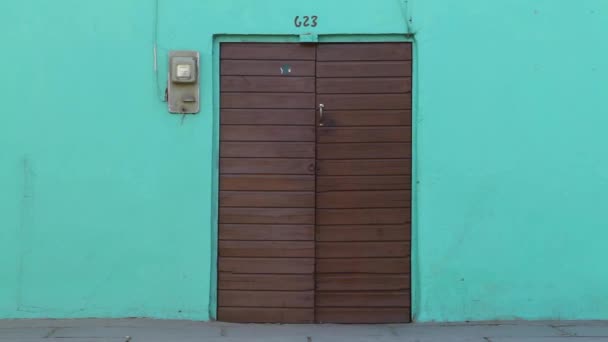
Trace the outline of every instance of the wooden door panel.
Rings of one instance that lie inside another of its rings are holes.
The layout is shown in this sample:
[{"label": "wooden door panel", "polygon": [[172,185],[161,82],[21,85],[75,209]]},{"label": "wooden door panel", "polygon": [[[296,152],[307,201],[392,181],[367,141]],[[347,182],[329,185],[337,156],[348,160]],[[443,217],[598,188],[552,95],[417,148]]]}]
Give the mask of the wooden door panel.
[{"label": "wooden door panel", "polygon": [[412,104],[411,59],[411,44],[326,44],[319,46],[317,57],[317,102],[324,105],[322,125],[317,127],[316,184],[316,221],[315,312],[317,321],[339,323],[369,323],[408,322],[410,313],[410,247],[412,144],[411,113]]},{"label": "wooden door panel", "polygon": [[310,323],[314,321],[315,192],[316,142],[315,62],[316,46],[296,44],[234,44],[221,44],[220,147],[219,239],[218,320],[238,322],[283,323]]}]

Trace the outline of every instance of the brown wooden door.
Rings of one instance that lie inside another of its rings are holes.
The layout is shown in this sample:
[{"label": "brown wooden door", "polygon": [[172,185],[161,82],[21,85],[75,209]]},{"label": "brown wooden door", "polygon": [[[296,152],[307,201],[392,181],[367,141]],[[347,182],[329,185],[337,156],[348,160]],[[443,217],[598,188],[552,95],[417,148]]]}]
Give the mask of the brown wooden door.
[{"label": "brown wooden door", "polygon": [[[411,129],[411,46],[407,44],[336,44],[320,45],[239,43],[221,45],[221,112],[218,319],[223,321],[292,323],[333,322],[354,323],[405,322],[409,320],[409,294]],[[317,105],[325,105],[322,121]]]}]

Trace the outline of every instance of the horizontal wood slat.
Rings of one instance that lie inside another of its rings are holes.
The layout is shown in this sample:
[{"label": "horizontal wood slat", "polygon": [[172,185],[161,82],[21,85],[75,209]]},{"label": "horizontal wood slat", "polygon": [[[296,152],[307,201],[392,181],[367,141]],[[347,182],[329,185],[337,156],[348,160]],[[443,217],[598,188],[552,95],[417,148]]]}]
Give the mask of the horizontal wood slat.
[{"label": "horizontal wood slat", "polygon": [[222,128],[220,137],[222,141],[256,141],[279,142],[314,142],[315,138],[315,134],[314,127],[308,126],[285,126],[241,125],[228,125],[223,127]]},{"label": "horizontal wood slat", "polygon": [[316,86],[317,93],[322,94],[379,94],[402,93],[412,92],[411,83],[408,78],[394,78],[384,77],[382,78],[321,78],[317,79]]},{"label": "horizontal wood slat", "polygon": [[[239,76],[273,76],[290,77],[311,76],[315,76],[315,61],[302,61],[266,60],[259,61],[245,60],[222,60],[220,64],[220,72],[222,76],[230,76],[234,75]],[[284,68],[289,67],[291,68],[291,72],[287,72]]]},{"label": "horizontal wood slat", "polygon": [[315,204],[315,194],[312,192],[263,192],[241,191],[220,191],[220,206],[225,207],[257,207],[261,208],[265,207],[272,208],[312,208]]},{"label": "horizontal wood slat", "polygon": [[223,257],[283,257],[288,258],[309,257],[314,258],[315,254],[315,243],[312,241],[225,241],[223,240],[219,242],[219,255]]},{"label": "horizontal wood slat", "polygon": [[244,308],[248,307],[261,308],[270,308],[274,307],[283,308],[309,308],[314,306],[314,291],[287,292],[279,291],[242,291],[220,290],[218,294],[218,301],[223,308],[230,307],[239,307]]},{"label": "horizontal wood slat", "polygon": [[[314,208],[226,208],[220,207],[219,220],[220,224],[314,224],[315,220],[315,212]],[[331,215],[327,217],[331,220]]]},{"label": "horizontal wood slat", "polygon": [[317,258],[376,258],[385,257],[389,258],[404,257],[408,257],[410,248],[409,244],[402,241],[395,242],[316,242],[316,254]]},{"label": "horizontal wood slat", "polygon": [[395,43],[338,43],[334,44],[318,44],[316,61],[387,61],[391,60],[396,61],[407,61],[412,59],[412,49],[411,44]]},{"label": "horizontal wood slat", "polygon": [[315,129],[311,126],[267,126],[245,125],[226,125],[221,128],[220,135],[221,141],[245,141],[280,142],[315,142]]},{"label": "horizontal wood slat", "polygon": [[[283,109],[311,109],[315,108],[315,94],[311,93],[222,93],[221,98],[221,108],[265,108],[274,109],[278,108]],[[350,99],[341,99],[336,101],[340,104]],[[387,100],[395,101],[394,99],[388,99]]]},{"label": "horizontal wood slat", "polygon": [[316,178],[317,190],[319,192],[350,190],[404,190],[411,189],[410,176],[375,176],[371,175],[369,176],[320,176]]},{"label": "horizontal wood slat", "polygon": [[221,88],[222,92],[250,92],[259,93],[263,92],[298,93],[315,93],[315,77],[294,77],[272,76],[225,76],[221,78]]},{"label": "horizontal wood slat", "polygon": [[360,273],[397,274],[409,273],[410,269],[410,258],[342,258],[338,259],[316,259],[316,274],[329,273],[337,274]]},{"label": "horizontal wood slat", "polygon": [[315,158],[315,144],[308,142],[285,142],[278,144],[275,142],[222,142],[220,145],[220,157],[239,158],[250,158],[254,157],[267,158]]},{"label": "horizontal wood slat", "polygon": [[316,237],[317,241],[325,242],[332,241],[409,241],[410,239],[411,233],[409,225],[402,224],[400,225],[359,225],[317,226],[316,231]]},{"label": "horizontal wood slat", "polygon": [[407,175],[411,174],[411,160],[407,159],[377,160],[368,159],[370,160],[319,160],[317,164],[317,175],[324,176],[364,176]]},{"label": "horizontal wood slat", "polygon": [[[401,109],[411,109],[412,105],[411,95],[405,94],[333,94],[329,95],[321,94],[317,94],[317,102],[324,104],[326,110],[381,110],[388,109],[392,110]],[[293,107],[285,107],[287,108],[306,108],[307,100],[305,97],[306,94],[302,94],[302,96],[295,101],[298,107],[294,103]],[[267,99],[258,99],[254,104],[262,106],[262,103],[266,104]],[[243,103],[254,100],[248,98],[238,99]],[[277,97],[277,101],[282,101],[282,97]]]},{"label": "horizontal wood slat", "polygon": [[407,291],[397,291],[393,292],[319,292],[316,296],[316,303],[317,307],[362,307],[393,307],[408,308],[411,306],[410,299],[410,293]]},{"label": "horizontal wood slat", "polygon": [[[315,191],[315,175],[236,175],[224,174],[220,176],[220,190],[249,191]],[[223,168],[219,172],[224,173]],[[367,186],[367,183],[361,186]]]},{"label": "horizontal wood slat", "polygon": [[381,291],[409,291],[410,278],[409,274],[337,274],[317,274],[316,279],[316,289],[319,291]]},{"label": "horizontal wood slat", "polygon": [[377,109],[375,110],[324,110],[323,121],[324,127],[345,127],[368,126],[411,126],[412,119],[411,116],[411,110],[381,110]]},{"label": "horizontal wood slat", "polygon": [[317,308],[316,313],[316,321],[320,323],[339,323],[362,324],[393,323],[405,323],[410,321],[410,310],[401,308]]},{"label": "horizontal wood slat", "polygon": [[219,307],[218,309],[218,319],[221,321],[225,321],[239,323],[275,323],[280,322],[286,324],[297,324],[314,323],[314,308],[253,308],[231,307]]},{"label": "horizontal wood slat", "polygon": [[267,174],[304,175],[308,174],[313,175],[315,171],[315,164],[314,159],[292,159],[270,158],[222,158],[220,162],[220,166],[222,174]]},{"label": "horizontal wood slat", "polygon": [[412,77],[412,67],[411,62],[391,61],[380,61],[376,62],[317,62],[317,78],[332,77],[344,78],[347,77],[353,78],[360,77]]},{"label": "horizontal wood slat", "polygon": [[325,192],[317,194],[317,200],[316,204],[317,208],[325,208],[329,209],[336,208],[403,208],[410,207],[411,203],[411,196],[410,191],[386,190],[388,191],[354,191],[332,192]]},{"label": "horizontal wood slat", "polygon": [[314,258],[255,258],[249,257],[245,258],[239,257],[224,257],[219,259],[218,267],[220,272],[224,272],[242,274],[306,274],[310,275],[314,272],[315,266],[315,262]]},{"label": "horizontal wood slat", "polygon": [[318,144],[317,158],[321,160],[332,159],[336,160],[343,159],[388,159],[411,158],[411,143],[328,143],[324,144]]},{"label": "horizontal wood slat", "polygon": [[222,43],[220,50],[220,59],[226,59],[249,60],[309,60],[315,60],[316,54],[316,46],[308,44],[276,43],[249,43],[245,44],[239,43]]},{"label": "horizontal wood slat", "polygon": [[298,125],[315,125],[316,121],[315,109],[222,109],[220,115],[221,125],[289,125],[293,126]]},{"label": "horizontal wood slat", "polygon": [[228,290],[257,290],[280,291],[306,291],[315,289],[314,279],[311,275],[305,274],[286,275],[280,274],[234,274],[220,271],[218,279],[218,285],[219,289]]},{"label": "horizontal wood slat", "polygon": [[375,208],[373,209],[317,209],[317,224],[322,225],[362,225],[369,224],[390,225],[405,224],[410,222],[411,213],[408,208],[385,209],[383,208]]},{"label": "horizontal wood slat", "polygon": [[283,225],[261,224],[221,224],[219,228],[219,240],[250,240],[273,241],[301,241],[314,240],[315,229],[314,225]]},{"label": "horizontal wood slat", "polygon": [[[318,128],[317,133],[317,138],[319,143],[331,143],[344,142],[357,143],[362,144],[356,146],[363,146],[363,143],[398,142],[411,142],[412,138],[411,133],[411,127],[405,126],[399,127],[356,127],[342,128],[328,127]],[[403,149],[405,157],[409,149]],[[325,147],[321,144],[320,148]],[[385,147],[391,147],[386,144]],[[368,145],[367,148],[373,147]]]}]

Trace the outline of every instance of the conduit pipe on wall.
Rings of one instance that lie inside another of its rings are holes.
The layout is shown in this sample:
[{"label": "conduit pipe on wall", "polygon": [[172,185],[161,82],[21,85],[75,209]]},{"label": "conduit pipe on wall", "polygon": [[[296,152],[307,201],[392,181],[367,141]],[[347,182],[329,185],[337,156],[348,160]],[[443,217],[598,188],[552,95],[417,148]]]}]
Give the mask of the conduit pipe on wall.
[{"label": "conduit pipe on wall", "polygon": [[159,6],[160,0],[155,0],[154,8],[153,37],[153,65],[155,76],[156,88],[157,94],[159,98],[163,103],[167,101],[166,93],[161,86],[158,71],[158,37],[159,15]]}]

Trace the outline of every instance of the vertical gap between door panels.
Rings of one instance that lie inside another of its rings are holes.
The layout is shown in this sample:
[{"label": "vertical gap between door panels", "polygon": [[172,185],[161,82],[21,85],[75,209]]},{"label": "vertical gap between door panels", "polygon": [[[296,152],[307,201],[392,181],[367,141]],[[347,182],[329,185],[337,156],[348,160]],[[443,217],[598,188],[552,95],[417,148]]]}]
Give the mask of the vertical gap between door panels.
[{"label": "vertical gap between door panels", "polygon": [[317,231],[318,227],[317,208],[317,191],[318,157],[318,130],[319,124],[317,121],[318,117],[317,110],[318,105],[317,96],[317,72],[318,44],[315,44],[315,60],[314,89],[315,93],[314,100],[314,120],[313,120],[315,136],[315,140],[314,183],[314,200],[315,220],[314,231],[313,229],[314,246],[313,279],[313,286],[314,290],[313,295],[313,322],[318,324],[317,317],[317,242]]}]

